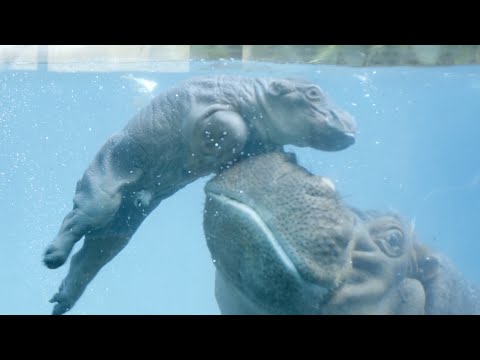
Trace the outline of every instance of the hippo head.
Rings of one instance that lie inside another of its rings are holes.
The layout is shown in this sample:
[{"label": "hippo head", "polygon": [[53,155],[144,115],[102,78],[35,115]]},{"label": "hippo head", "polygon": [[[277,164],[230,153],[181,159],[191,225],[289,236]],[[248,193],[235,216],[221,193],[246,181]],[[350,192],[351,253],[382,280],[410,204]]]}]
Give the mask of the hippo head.
[{"label": "hippo head", "polygon": [[271,123],[269,127],[272,140],[282,144],[290,144],[302,147],[310,147],[325,151],[340,151],[355,143],[356,123],[351,115],[335,106],[327,97],[320,87],[313,83],[298,79],[268,79],[262,83],[262,89],[257,92],[257,96],[261,101]]},{"label": "hippo head", "polygon": [[[217,272],[216,295],[222,313],[309,314],[420,314],[424,312],[425,293],[421,282],[417,256],[419,252],[413,233],[397,215],[360,212],[344,204],[329,179],[314,175],[297,165],[293,155],[282,153],[269,153],[245,160],[213,178],[204,188],[207,195],[204,216],[204,229],[207,241]],[[434,266],[423,261],[425,270]]]}]

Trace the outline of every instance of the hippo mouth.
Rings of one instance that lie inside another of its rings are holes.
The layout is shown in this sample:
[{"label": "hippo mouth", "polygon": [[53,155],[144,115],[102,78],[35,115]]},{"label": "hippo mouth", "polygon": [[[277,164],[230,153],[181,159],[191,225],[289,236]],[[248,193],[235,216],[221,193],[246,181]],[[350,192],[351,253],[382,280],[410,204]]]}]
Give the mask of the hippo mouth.
[{"label": "hippo mouth", "polygon": [[[208,246],[217,270],[241,293],[273,314],[278,308],[283,313],[318,313],[333,292],[342,285],[341,274],[351,265],[349,259],[351,235],[346,224],[352,220],[336,213],[339,205],[332,183],[324,178],[307,174],[305,170],[285,160],[285,154],[269,154],[271,162],[265,163],[246,160],[213,179],[206,185],[205,190],[207,196],[204,214],[204,229]],[[291,182],[299,172],[311,182],[309,186],[293,188]],[[312,226],[303,224],[323,224],[324,232],[311,232]],[[307,199],[312,205],[311,212],[304,205]],[[307,211],[298,217],[290,215],[303,210]]]},{"label": "hippo mouth", "polygon": [[352,145],[356,142],[356,138],[355,133],[351,132],[344,132],[337,129],[331,129],[331,131],[317,131],[316,132],[314,128],[311,135],[311,143],[315,145],[316,144],[315,148],[324,151],[331,151],[331,152],[344,150]]}]

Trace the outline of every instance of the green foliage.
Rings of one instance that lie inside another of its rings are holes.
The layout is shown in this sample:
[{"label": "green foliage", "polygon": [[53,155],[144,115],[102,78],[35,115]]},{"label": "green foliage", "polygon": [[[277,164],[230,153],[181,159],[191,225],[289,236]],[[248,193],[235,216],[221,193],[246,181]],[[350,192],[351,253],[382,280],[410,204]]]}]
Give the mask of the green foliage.
[{"label": "green foliage", "polygon": [[297,63],[326,64],[352,66],[432,66],[474,64],[480,63],[480,45],[474,45],[242,45],[194,45],[191,49],[191,58],[201,58],[213,60],[220,58],[229,58],[278,62],[283,63]]}]

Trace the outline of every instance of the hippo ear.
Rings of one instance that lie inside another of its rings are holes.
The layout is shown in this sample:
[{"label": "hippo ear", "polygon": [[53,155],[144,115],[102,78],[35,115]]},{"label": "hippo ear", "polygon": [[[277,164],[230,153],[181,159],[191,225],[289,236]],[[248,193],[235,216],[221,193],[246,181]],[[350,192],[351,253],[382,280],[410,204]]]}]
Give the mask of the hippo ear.
[{"label": "hippo ear", "polygon": [[286,80],[275,80],[270,83],[269,87],[269,91],[272,95],[277,96],[281,96],[289,93],[294,91],[296,89],[295,88],[292,83]]}]

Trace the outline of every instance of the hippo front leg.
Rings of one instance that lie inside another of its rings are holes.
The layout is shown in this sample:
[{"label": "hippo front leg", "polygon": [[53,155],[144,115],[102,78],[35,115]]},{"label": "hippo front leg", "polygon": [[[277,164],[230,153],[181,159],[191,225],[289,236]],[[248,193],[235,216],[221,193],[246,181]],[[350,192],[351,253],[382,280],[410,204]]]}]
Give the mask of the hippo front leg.
[{"label": "hippo front leg", "polygon": [[225,110],[219,110],[204,118],[201,118],[194,123],[189,144],[192,155],[186,160],[190,162],[189,167],[202,170],[207,169],[210,174],[213,168],[215,172],[221,166],[240,157],[240,155],[246,144],[249,134],[247,123],[239,114],[233,111]]},{"label": "hippo front leg", "polygon": [[65,313],[72,307],[82,294],[87,286],[101,269],[104,266],[109,262],[126,246],[131,238],[143,221],[148,215],[161,201],[154,199],[155,200],[145,202],[149,197],[143,196],[130,195],[128,203],[123,204],[112,222],[106,227],[100,230],[87,234],[82,247],[71,259],[69,271],[66,277],[63,281],[58,291],[49,302],[56,303],[53,310],[53,315],[59,315]]}]

